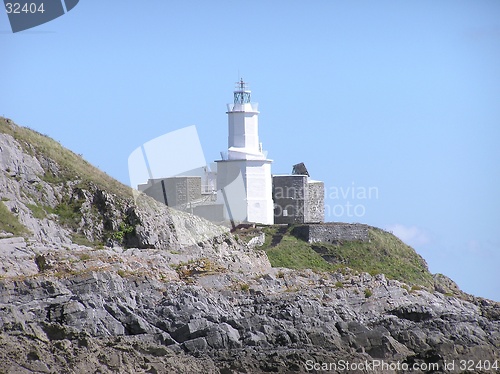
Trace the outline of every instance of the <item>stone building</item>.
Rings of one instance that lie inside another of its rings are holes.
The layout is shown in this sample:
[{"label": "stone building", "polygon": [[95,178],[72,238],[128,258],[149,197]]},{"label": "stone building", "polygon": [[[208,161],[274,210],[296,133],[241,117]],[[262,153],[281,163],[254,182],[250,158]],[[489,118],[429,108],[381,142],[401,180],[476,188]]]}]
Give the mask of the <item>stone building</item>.
[{"label": "stone building", "polygon": [[177,176],[167,178],[149,179],[147,183],[138,185],[138,190],[173,208],[191,213],[216,222],[220,222],[224,220],[223,211],[223,206],[216,203],[216,193],[214,189],[207,188],[207,185],[202,185],[202,177],[198,176]]},{"label": "stone building", "polygon": [[274,222],[277,224],[319,223],[324,221],[324,182],[312,180],[304,164],[301,163],[293,166],[292,175],[273,175],[273,200],[275,205],[274,212]]},{"label": "stone building", "polygon": [[169,206],[180,208],[185,207],[189,204],[197,201],[201,199],[201,177],[193,176],[176,176],[176,177],[153,179],[149,179],[147,183],[138,186],[139,191],[143,192],[159,201],[164,203]]}]

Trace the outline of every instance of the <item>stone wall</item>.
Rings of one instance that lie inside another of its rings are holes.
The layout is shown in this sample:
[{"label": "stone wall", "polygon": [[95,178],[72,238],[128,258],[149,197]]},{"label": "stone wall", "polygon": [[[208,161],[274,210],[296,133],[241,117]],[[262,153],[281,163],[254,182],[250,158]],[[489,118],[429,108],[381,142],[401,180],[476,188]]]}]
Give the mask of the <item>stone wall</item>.
[{"label": "stone wall", "polygon": [[307,175],[280,175],[278,176],[273,176],[273,200],[275,205],[274,214],[274,220],[275,224],[284,224],[305,223],[305,214],[308,191],[307,184]]},{"label": "stone wall", "polygon": [[299,238],[309,242],[310,243],[322,242],[327,243],[335,243],[343,241],[357,241],[355,240],[365,241],[369,240],[368,232],[369,226],[364,224],[357,224],[330,222],[332,223],[301,225],[296,227],[292,230],[292,234]]},{"label": "stone wall", "polygon": [[186,205],[194,201],[201,199],[201,177],[195,176],[183,176],[181,177],[177,177],[149,180],[147,184],[139,186],[139,189],[149,196],[171,207],[181,207],[186,208]]},{"label": "stone wall", "polygon": [[279,175],[273,177],[273,200],[275,205],[274,214],[274,223],[279,224],[319,223],[324,221],[324,183],[319,181],[310,181],[307,175]]},{"label": "stone wall", "polygon": [[324,222],[325,213],[324,200],[324,183],[320,181],[309,181],[307,184],[307,189],[308,189],[306,205],[305,216],[305,223],[319,223]]},{"label": "stone wall", "polygon": [[185,177],[178,177],[166,178],[165,182],[168,199],[168,205],[174,207],[183,206],[193,201],[199,200],[201,197],[201,178],[196,176],[192,177],[189,176]]}]

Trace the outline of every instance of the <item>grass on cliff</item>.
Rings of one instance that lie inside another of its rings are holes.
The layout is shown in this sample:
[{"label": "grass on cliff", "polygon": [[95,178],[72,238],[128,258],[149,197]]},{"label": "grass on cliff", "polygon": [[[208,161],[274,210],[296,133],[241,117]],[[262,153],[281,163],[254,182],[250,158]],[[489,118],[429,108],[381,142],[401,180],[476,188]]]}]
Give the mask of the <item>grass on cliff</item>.
[{"label": "grass on cliff", "polygon": [[[263,246],[259,248],[265,250],[272,266],[275,267],[284,267],[294,269],[310,269],[324,271],[333,271],[338,268],[334,265],[329,263],[322,258],[317,252],[313,250],[310,244],[291,235],[289,228],[285,234],[279,233],[279,226],[269,226],[264,228],[265,236],[265,242]],[[274,243],[279,236],[280,240],[278,244]]]},{"label": "grass on cliff", "polygon": [[89,163],[80,156],[65,148],[59,143],[49,137],[29,128],[19,126],[8,123],[6,118],[0,117],[0,133],[9,134],[18,141],[25,152],[33,156],[40,155],[55,162],[60,168],[58,175],[53,175],[49,170],[45,170],[45,175],[41,176],[46,182],[55,184],[65,182],[71,180],[80,180],[93,183],[102,189],[113,193],[122,198],[132,198],[132,193],[130,188],[122,184]]},{"label": "grass on cliff", "polygon": [[23,236],[29,234],[29,231],[25,226],[20,223],[18,219],[8,208],[4,203],[0,201],[0,232],[5,232],[13,234],[15,236]]},{"label": "grass on cliff", "polygon": [[373,227],[369,229],[369,241],[365,242],[359,241],[345,241],[339,244],[319,243],[309,243],[296,237],[291,234],[292,227],[284,229],[283,226],[271,226],[263,228],[266,235],[265,244],[259,248],[265,250],[273,267],[283,267],[295,269],[310,269],[320,271],[333,271],[346,267],[362,272],[367,272],[373,275],[381,273],[390,279],[395,279],[410,284],[426,286],[432,286],[433,280],[425,262],[414,250],[392,234]]}]

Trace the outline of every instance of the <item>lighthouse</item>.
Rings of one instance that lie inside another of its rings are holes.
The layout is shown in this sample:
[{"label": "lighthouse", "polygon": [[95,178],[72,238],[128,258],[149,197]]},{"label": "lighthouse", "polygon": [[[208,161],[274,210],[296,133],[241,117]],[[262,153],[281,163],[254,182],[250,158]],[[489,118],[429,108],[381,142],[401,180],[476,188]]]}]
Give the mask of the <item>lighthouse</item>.
[{"label": "lighthouse", "polygon": [[271,166],[272,160],[268,159],[259,140],[258,129],[258,117],[259,113],[257,103],[251,102],[251,93],[246,84],[242,79],[236,85],[233,103],[227,105],[228,125],[228,148],[227,153],[221,153],[222,159],[217,161],[217,188],[221,193],[226,209],[227,218],[234,222],[245,222],[267,224],[274,224],[274,209],[272,197],[272,185]]}]

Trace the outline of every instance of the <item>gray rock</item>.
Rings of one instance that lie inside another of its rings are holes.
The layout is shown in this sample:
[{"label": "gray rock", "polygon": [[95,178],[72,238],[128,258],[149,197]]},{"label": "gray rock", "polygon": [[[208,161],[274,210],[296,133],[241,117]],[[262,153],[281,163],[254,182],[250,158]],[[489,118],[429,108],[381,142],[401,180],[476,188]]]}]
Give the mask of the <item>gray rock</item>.
[{"label": "gray rock", "polygon": [[190,321],[186,324],[171,333],[171,335],[176,341],[181,342],[203,336],[206,336],[208,331],[209,326],[212,324],[204,318],[197,318],[199,319],[194,319]]},{"label": "gray rock", "polygon": [[[31,150],[27,153],[11,136],[0,134],[0,196],[3,202],[32,233],[23,239],[1,233],[0,241],[0,371],[8,373],[117,373],[212,373],[307,372],[306,361],[318,363],[338,361],[361,362],[377,359],[387,362],[438,363],[437,372],[447,372],[442,364],[456,359],[500,361],[500,304],[463,293],[445,276],[435,276],[433,290],[412,290],[400,282],[347,269],[333,274],[321,274],[308,270],[272,269],[266,254],[235,239],[226,229],[185,213],[174,211],[141,194],[135,200],[113,194],[92,183],[73,180],[47,182],[46,174],[58,177],[62,168],[52,160]],[[70,225],[64,223],[61,216],[53,213],[64,201],[78,201],[77,219]],[[94,245],[89,247],[73,243],[76,236],[113,245],[109,247]],[[365,297],[364,289],[372,290],[372,297]]]},{"label": "gray rock", "polygon": [[433,277],[434,283],[434,287],[436,291],[444,294],[461,295],[462,293],[458,286],[454,281],[442,274],[434,274]]},{"label": "gray rock", "polygon": [[207,350],[208,346],[206,339],[204,337],[201,337],[190,340],[184,342],[183,345],[188,352],[196,353],[197,352],[202,352]]}]

